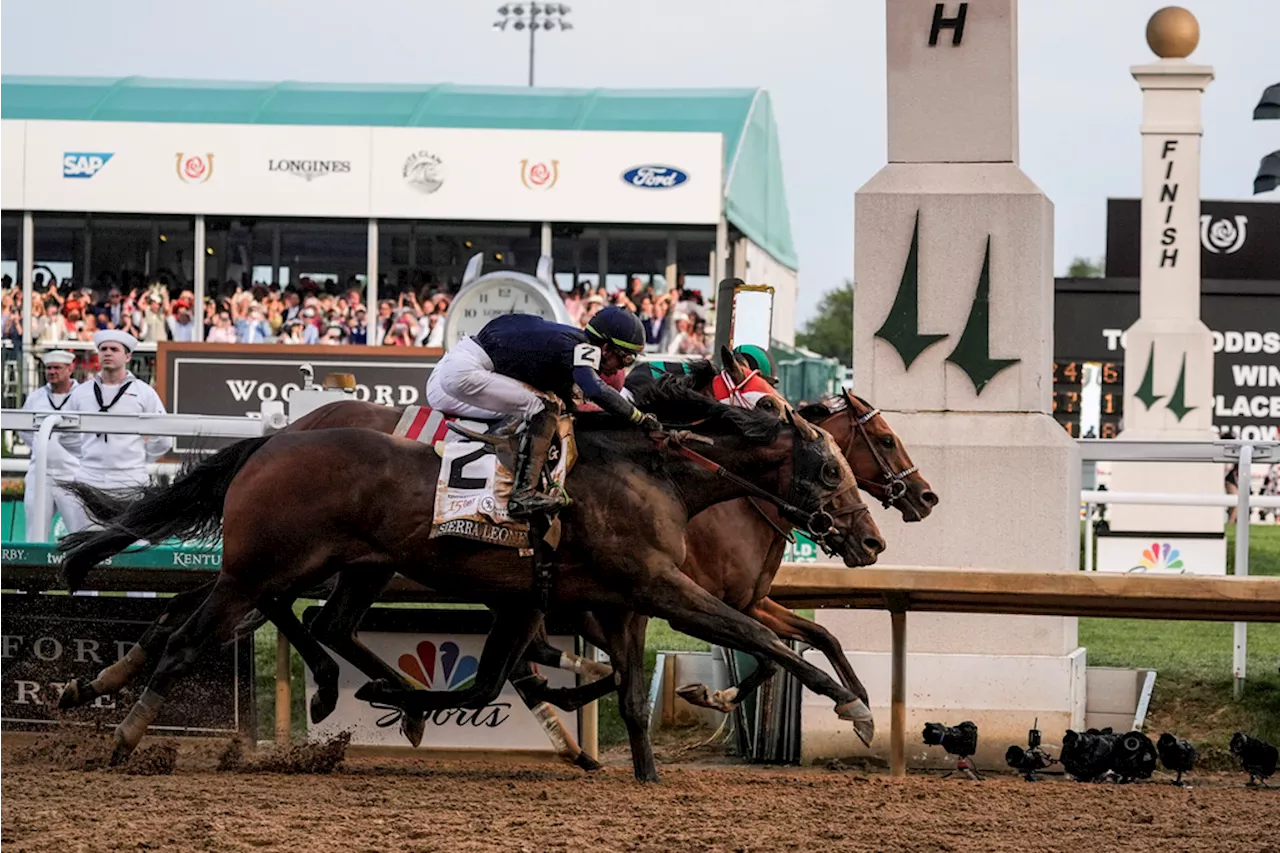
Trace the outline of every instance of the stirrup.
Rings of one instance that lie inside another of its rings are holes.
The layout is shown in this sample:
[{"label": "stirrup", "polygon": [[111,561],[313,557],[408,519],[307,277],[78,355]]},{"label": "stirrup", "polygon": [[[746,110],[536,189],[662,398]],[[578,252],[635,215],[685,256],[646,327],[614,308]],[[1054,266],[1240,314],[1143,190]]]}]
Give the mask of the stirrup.
[{"label": "stirrup", "polygon": [[512,495],[508,500],[508,514],[515,518],[527,518],[539,514],[547,514],[555,512],[567,505],[565,501],[558,497],[531,490],[527,495]]}]

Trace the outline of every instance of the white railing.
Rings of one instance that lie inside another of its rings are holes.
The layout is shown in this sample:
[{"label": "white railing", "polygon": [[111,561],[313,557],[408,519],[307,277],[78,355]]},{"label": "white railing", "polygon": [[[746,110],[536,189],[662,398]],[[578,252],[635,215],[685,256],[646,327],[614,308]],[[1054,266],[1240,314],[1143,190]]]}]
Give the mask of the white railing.
[{"label": "white railing", "polygon": [[162,435],[175,437],[248,438],[263,436],[265,430],[283,427],[286,423],[283,412],[275,412],[264,418],[148,413],[130,414],[122,413],[36,412],[4,408],[0,413],[3,429],[36,433],[31,453],[36,465],[33,486],[35,518],[28,518],[28,541],[43,542],[48,538],[47,522],[51,497],[48,485],[47,454],[48,443],[54,431],[105,434]]},{"label": "white railing", "polygon": [[[1094,534],[1093,515],[1098,505],[1122,504],[1236,507],[1235,575],[1244,577],[1249,575],[1249,538],[1252,507],[1280,509],[1280,497],[1251,495],[1252,463],[1256,461],[1269,464],[1280,461],[1280,442],[1256,442],[1236,440],[1195,441],[1131,441],[1100,439],[1077,440],[1082,460],[1098,461],[1238,463],[1237,480],[1242,486],[1236,495],[1180,493],[1126,493],[1096,490],[1082,490],[1081,499],[1085,506],[1085,571],[1094,571]],[[1247,669],[1247,623],[1237,622],[1234,627],[1233,673],[1235,698],[1241,698]]]}]

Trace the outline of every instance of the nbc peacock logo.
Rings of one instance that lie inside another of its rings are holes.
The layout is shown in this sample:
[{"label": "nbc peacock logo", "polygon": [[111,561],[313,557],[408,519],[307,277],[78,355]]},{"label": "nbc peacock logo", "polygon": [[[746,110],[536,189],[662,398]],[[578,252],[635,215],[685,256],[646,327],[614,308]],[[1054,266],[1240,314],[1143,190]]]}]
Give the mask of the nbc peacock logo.
[{"label": "nbc peacock logo", "polygon": [[1167,543],[1152,543],[1150,547],[1144,549],[1140,562],[1129,571],[1133,572],[1159,571],[1172,571],[1185,572],[1184,564],[1179,550]]},{"label": "nbc peacock logo", "polygon": [[414,654],[402,654],[398,660],[399,669],[425,690],[458,690],[472,686],[476,677],[478,662],[475,656],[462,654],[457,643],[448,640],[437,646],[434,642],[425,640],[418,643]]}]

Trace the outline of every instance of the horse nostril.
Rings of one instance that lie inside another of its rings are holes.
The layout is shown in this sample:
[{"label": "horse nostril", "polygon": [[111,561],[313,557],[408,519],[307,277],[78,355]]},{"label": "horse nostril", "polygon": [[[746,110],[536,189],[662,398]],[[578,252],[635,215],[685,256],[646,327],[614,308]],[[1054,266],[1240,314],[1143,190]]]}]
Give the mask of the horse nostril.
[{"label": "horse nostril", "polygon": [[885,550],[886,544],[880,537],[868,536],[861,541],[868,552],[875,554],[881,553]]},{"label": "horse nostril", "polygon": [[937,494],[930,490],[925,490],[920,494],[921,501],[926,505],[930,507],[936,506],[939,500]]}]

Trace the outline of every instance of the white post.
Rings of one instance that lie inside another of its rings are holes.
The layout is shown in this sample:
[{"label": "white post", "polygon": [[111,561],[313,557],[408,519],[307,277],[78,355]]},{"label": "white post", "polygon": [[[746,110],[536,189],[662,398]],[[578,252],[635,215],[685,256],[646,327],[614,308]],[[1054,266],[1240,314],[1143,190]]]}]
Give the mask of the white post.
[{"label": "white post", "polygon": [[[1240,447],[1239,463],[1237,476],[1238,494],[1235,553],[1235,576],[1247,578],[1249,571],[1248,563],[1249,555],[1251,468],[1253,447],[1246,443]],[[1237,622],[1234,626],[1233,676],[1233,695],[1236,700],[1242,699],[1247,667],[1247,623]]]},{"label": "white post", "polygon": [[672,233],[667,236],[666,259],[666,266],[664,272],[664,277],[666,281],[668,292],[675,292],[678,285],[679,272],[678,265],[677,236]]},{"label": "white post", "polygon": [[28,519],[27,541],[44,542],[48,540],[49,532],[47,525],[50,515],[49,509],[51,501],[50,491],[47,480],[48,448],[53,430],[62,420],[62,416],[58,414],[51,414],[43,420],[37,433],[32,451],[36,465],[36,474],[33,485],[35,496],[34,504],[36,511],[36,519]]},{"label": "white post", "polygon": [[1087,502],[1084,523],[1085,528],[1083,545],[1084,549],[1084,570],[1091,573],[1094,569],[1094,557],[1093,550],[1094,531],[1093,519],[1095,508],[1095,504]]},{"label": "white post", "polygon": [[726,277],[728,250],[728,230],[727,219],[722,215],[717,223],[716,234],[714,268],[712,272],[712,283],[713,287]]},{"label": "white post", "polygon": [[[1147,26],[1147,40],[1157,60],[1129,69],[1142,92],[1143,113],[1140,130],[1142,165],[1139,319],[1126,331],[1123,440],[1214,440],[1212,410],[1214,357],[1212,333],[1201,319],[1201,242],[1200,238],[1202,99],[1214,76],[1213,68],[1186,60],[1196,45],[1198,26],[1190,11],[1169,6],[1155,13]],[[1109,519],[1113,539],[1101,569],[1118,570],[1135,564],[1152,537],[1184,551],[1190,541],[1181,537],[1211,534],[1216,538],[1215,554],[1199,558],[1198,573],[1225,570],[1226,550],[1222,513],[1213,507],[1189,506],[1166,509],[1122,505],[1113,507]],[[1208,493],[1222,490],[1222,465],[1117,462],[1113,467],[1110,486],[1115,492]]]},{"label": "white post", "polygon": [[22,267],[21,274],[23,300],[21,317],[22,325],[22,360],[20,368],[26,375],[25,388],[34,388],[36,372],[33,348],[35,339],[34,320],[32,310],[34,263],[34,233],[33,214],[28,211],[23,213],[21,256]]},{"label": "white post", "polygon": [[194,295],[193,300],[195,304],[192,311],[194,325],[193,334],[193,341],[203,341],[204,329],[204,304],[206,273],[206,239],[205,216],[196,214],[194,222],[194,246],[193,275],[195,280],[193,289]]},{"label": "white post", "polygon": [[378,321],[378,311],[379,289],[378,283],[379,245],[379,238],[378,219],[370,218],[368,222],[367,251],[367,294],[366,327],[366,345],[375,346],[381,343],[375,336],[375,326]]},{"label": "white post", "polygon": [[552,256],[552,229],[550,221],[541,223],[541,240],[540,251],[542,255],[548,256]]}]

